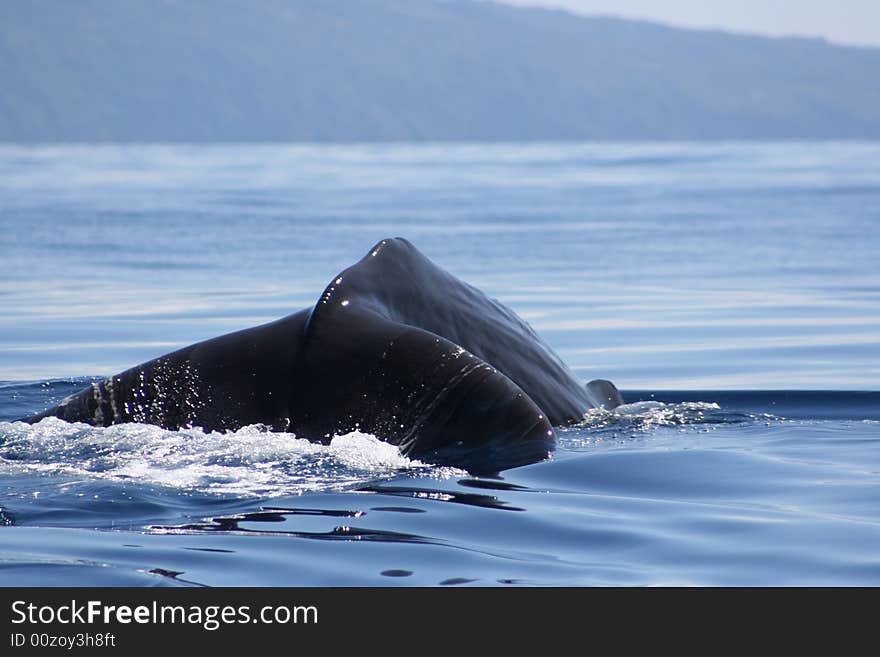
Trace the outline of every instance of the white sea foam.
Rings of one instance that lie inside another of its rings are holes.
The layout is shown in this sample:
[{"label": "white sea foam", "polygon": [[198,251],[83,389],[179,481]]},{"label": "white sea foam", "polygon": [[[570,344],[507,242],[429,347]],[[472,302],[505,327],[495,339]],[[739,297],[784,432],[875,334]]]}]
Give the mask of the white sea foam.
[{"label": "white sea foam", "polygon": [[713,402],[688,402],[668,403],[647,400],[621,405],[611,410],[600,408],[589,410],[584,416],[582,425],[588,427],[601,427],[620,422],[633,423],[642,427],[696,424],[711,422],[725,423],[734,418],[741,421],[741,415],[722,412],[720,406]]},{"label": "white sea foam", "polygon": [[232,432],[205,432],[197,428],[171,431],[144,424],[122,424],[103,428],[46,417],[34,426],[22,422],[0,423],[0,474],[30,473],[91,478],[237,495],[278,495],[345,486],[374,477],[395,475],[402,470],[423,469],[429,466],[404,457],[397,448],[371,435],[357,431],[334,437],[328,446],[316,444],[289,433],[272,432],[257,424]]}]

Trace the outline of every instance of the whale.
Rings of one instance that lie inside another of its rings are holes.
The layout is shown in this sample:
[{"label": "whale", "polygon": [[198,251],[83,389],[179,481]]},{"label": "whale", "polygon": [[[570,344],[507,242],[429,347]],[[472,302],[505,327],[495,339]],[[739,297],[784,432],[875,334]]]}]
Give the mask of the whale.
[{"label": "whale", "polygon": [[277,320],[190,345],[96,382],[49,409],[24,420],[31,423],[50,417],[104,427],[122,423],[147,423],[171,430],[198,427],[206,432],[233,431],[252,424],[326,444],[334,437],[358,430],[398,446],[403,455],[425,462],[461,467],[473,473],[492,473],[549,458],[556,444],[555,427],[581,421],[588,410],[599,407],[611,409],[624,401],[614,384],[603,379],[581,384],[550,346],[513,310],[435,264],[406,239],[399,237],[380,240],[356,263],[332,278],[314,305]]}]

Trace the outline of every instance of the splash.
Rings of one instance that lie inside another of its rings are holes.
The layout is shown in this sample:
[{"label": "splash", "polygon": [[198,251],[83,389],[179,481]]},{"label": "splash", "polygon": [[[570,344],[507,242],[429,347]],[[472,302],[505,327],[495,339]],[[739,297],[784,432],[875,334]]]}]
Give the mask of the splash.
[{"label": "splash", "polygon": [[686,402],[668,403],[656,401],[639,401],[622,405],[610,410],[601,407],[587,411],[580,422],[570,427],[558,429],[557,434],[561,446],[575,449],[608,441],[629,440],[661,430],[676,429],[680,431],[708,431],[724,425],[759,422],[781,421],[777,417],[767,414],[747,413],[723,408],[716,402]]},{"label": "splash", "polygon": [[204,432],[197,428],[171,431],[144,424],[121,424],[103,428],[46,417],[34,426],[22,422],[0,423],[0,475],[29,473],[164,486],[195,492],[227,494],[239,496],[267,496],[296,494],[311,490],[342,488],[377,477],[396,475],[409,470],[424,471],[432,467],[402,456],[397,447],[358,431],[334,437],[329,445],[316,444],[289,433],[272,432],[260,425],[252,425],[233,432]]},{"label": "splash", "polygon": [[621,424],[641,429],[646,429],[659,426],[674,426],[711,423],[725,423],[733,419],[730,413],[722,412],[720,406],[713,402],[690,402],[668,403],[656,401],[640,401],[634,403],[624,404],[609,411],[602,407],[587,411],[580,425],[590,428],[600,428]]}]

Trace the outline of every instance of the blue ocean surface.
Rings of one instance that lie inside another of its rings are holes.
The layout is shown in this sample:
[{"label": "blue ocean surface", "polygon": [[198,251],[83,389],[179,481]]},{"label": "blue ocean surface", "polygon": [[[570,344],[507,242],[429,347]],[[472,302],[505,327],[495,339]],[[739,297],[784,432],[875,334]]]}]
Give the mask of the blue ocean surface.
[{"label": "blue ocean surface", "polygon": [[[0,146],[0,585],[290,585],[325,586],[423,585],[879,585],[880,574],[880,143],[717,143],[274,145]],[[255,426],[224,434],[127,424],[102,429],[50,418],[32,426],[19,421],[100,378],[193,342],[277,318],[313,304],[327,283],[383,237],[404,235],[435,262],[514,309],[552,345],[582,381],[607,377],[624,390],[625,406],[591,411],[575,426],[559,428],[553,459],[486,477],[406,459],[394,447],[359,432],[335,437],[327,447]]]}]

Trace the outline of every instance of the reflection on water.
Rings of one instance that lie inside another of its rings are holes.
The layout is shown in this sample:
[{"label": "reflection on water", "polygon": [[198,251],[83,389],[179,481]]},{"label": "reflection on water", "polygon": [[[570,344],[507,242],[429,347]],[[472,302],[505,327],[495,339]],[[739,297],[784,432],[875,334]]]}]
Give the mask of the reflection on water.
[{"label": "reflection on water", "polygon": [[524,509],[510,505],[494,496],[477,494],[446,490],[439,488],[426,488],[403,486],[377,485],[379,486],[365,486],[358,488],[358,492],[366,492],[384,495],[407,497],[422,500],[433,500],[500,510],[523,511]]},{"label": "reflection on water", "polygon": [[[0,569],[6,582],[33,583],[57,566],[61,583],[144,584],[138,577],[160,577],[172,584],[275,585],[370,585],[395,583],[420,585],[775,584],[863,584],[880,582],[875,548],[880,544],[880,517],[876,503],[880,488],[880,421],[852,417],[848,419],[766,418],[745,408],[729,408],[736,421],[724,422],[725,405],[719,403],[718,422],[633,423],[632,409],[619,417],[616,435],[609,424],[566,428],[553,460],[504,472],[500,478],[485,479],[435,472],[388,473],[352,486],[263,501],[245,497],[188,492],[174,487],[41,477],[5,478],[12,525],[4,528]],[[644,418],[657,411],[653,402],[640,412]]]}]

